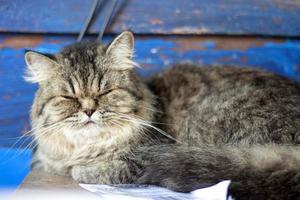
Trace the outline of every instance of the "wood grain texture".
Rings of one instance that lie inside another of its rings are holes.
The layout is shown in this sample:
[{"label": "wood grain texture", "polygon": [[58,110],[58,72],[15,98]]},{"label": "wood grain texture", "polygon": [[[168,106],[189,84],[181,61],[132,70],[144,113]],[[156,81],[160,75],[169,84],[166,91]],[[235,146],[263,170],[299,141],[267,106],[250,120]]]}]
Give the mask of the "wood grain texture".
[{"label": "wood grain texture", "polygon": [[44,172],[31,171],[13,195],[8,199],[15,200],[22,200],[43,199],[47,200],[53,199],[57,200],[76,199],[95,200],[100,198],[83,189],[70,177],[55,175]]},{"label": "wood grain texture", "polygon": [[[300,81],[300,40],[268,39],[263,38],[241,37],[181,37],[137,37],[136,44],[136,54],[135,59],[144,69],[137,69],[138,73],[143,76],[148,76],[178,62],[194,62],[200,64],[229,64],[262,68],[294,79]],[[75,41],[77,37],[71,36],[9,35],[2,34],[0,37],[0,128],[0,146],[4,146],[8,147],[14,144],[15,147],[26,146],[31,138],[18,140],[16,138],[30,130],[29,115],[30,106],[32,102],[37,85],[28,84],[24,82],[22,77],[25,69],[24,56],[24,48],[34,49],[38,51],[52,53],[56,52],[62,47]],[[104,41],[109,42],[113,37],[105,37]]]},{"label": "wood grain texture", "polygon": [[47,173],[48,172],[35,171],[31,171],[24,180],[20,186],[19,189],[32,189],[30,188],[39,189],[46,189],[50,188],[54,189],[56,188],[69,189],[81,189],[78,185],[78,183],[71,178],[72,177],[56,175]]},{"label": "wood grain texture", "polygon": [[[294,0],[203,0],[169,0],[157,1],[135,0],[120,0],[116,15],[111,25],[108,29],[108,33],[117,33],[123,30],[130,29],[139,34],[230,34],[247,35],[256,34],[260,35],[287,36],[300,36],[300,0]],[[78,33],[83,25],[89,10],[92,4],[92,0],[67,0],[61,1],[45,0],[41,1],[7,0],[1,0],[0,5],[0,31],[5,32],[23,32],[46,33]],[[97,12],[98,14],[88,33],[98,33],[103,17],[101,12]]]}]

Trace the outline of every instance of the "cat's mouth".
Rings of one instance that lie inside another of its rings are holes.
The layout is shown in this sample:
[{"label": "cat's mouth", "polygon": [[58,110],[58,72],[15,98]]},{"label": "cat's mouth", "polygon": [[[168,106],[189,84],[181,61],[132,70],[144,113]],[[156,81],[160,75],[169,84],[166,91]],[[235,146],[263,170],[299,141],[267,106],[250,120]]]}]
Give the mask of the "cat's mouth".
[{"label": "cat's mouth", "polygon": [[89,125],[96,124],[94,121],[90,120],[86,121],[84,124],[85,126]]}]

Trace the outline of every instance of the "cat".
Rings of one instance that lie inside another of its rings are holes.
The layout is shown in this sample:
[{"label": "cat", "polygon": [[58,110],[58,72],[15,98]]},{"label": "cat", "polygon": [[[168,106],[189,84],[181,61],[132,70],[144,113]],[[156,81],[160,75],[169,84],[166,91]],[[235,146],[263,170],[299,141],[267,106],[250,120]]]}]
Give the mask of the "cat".
[{"label": "cat", "polygon": [[42,170],[56,174],[69,175],[78,182],[106,184],[133,183],[159,185],[176,191],[185,192],[211,185],[223,180],[232,180],[228,193],[237,199],[300,199],[300,86],[295,81],[257,69],[228,66],[199,66],[192,64],[178,64],[143,80],[136,74],[134,69],[137,64],[133,61],[134,39],[132,32],[125,31],[115,38],[108,46],[94,42],[82,42],[69,45],[54,55],[45,55],[31,50],[24,55],[27,67],[25,78],[28,82],[40,84],[31,109],[31,117],[34,140],[36,144],[32,165],[33,170]]}]

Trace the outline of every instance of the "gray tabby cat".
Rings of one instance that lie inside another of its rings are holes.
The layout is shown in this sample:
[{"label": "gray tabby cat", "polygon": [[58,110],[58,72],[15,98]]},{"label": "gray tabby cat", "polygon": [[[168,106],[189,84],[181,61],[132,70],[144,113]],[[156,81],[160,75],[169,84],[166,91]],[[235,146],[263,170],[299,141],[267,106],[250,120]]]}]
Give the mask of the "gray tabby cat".
[{"label": "gray tabby cat", "polygon": [[238,199],[300,199],[300,86],[291,80],[266,72],[255,69],[226,67],[198,67],[188,64],[174,66],[144,81],[136,75],[134,68],[135,64],[132,60],[134,44],[133,35],[129,32],[123,32],[108,46],[95,43],[77,43],[64,48],[57,55],[45,55],[35,52],[27,52],[25,57],[28,68],[25,80],[40,84],[31,111],[34,138],[37,143],[32,165],[33,169],[46,171],[59,174],[70,175],[79,182],[108,184],[115,183],[130,183],[153,184],[184,192],[211,185],[226,179],[232,180],[229,193]]}]

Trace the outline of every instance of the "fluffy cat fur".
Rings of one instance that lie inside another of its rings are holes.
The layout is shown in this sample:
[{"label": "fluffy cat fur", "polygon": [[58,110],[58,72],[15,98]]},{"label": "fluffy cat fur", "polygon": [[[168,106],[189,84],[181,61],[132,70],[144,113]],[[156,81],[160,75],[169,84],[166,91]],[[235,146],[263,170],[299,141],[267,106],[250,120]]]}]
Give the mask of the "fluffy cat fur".
[{"label": "fluffy cat fur", "polygon": [[230,194],[239,199],[300,199],[300,156],[299,152],[300,132],[300,86],[295,82],[273,74],[255,69],[224,66],[195,66],[191,64],[183,64],[174,66],[145,80],[138,77],[134,71],[135,64],[132,60],[134,44],[133,35],[129,32],[123,32],[109,45],[87,42],[77,43],[63,48],[58,54],[46,56],[36,52],[27,52],[25,56],[27,65],[26,80],[39,84],[31,112],[34,139],[37,145],[32,164],[33,169],[72,176],[78,182],[107,184],[118,183],[135,183],[160,185],[178,191],[187,192],[228,179],[232,180],[229,190]]}]

